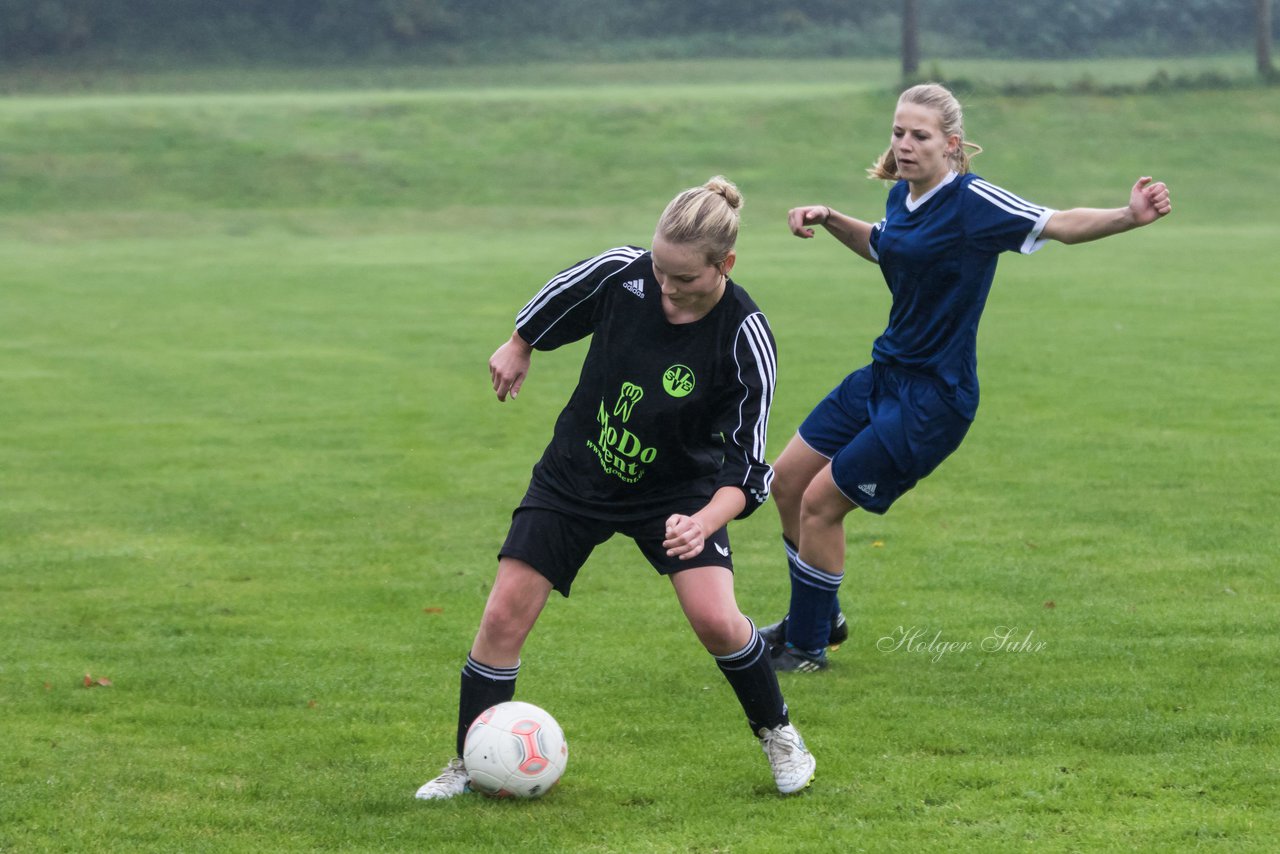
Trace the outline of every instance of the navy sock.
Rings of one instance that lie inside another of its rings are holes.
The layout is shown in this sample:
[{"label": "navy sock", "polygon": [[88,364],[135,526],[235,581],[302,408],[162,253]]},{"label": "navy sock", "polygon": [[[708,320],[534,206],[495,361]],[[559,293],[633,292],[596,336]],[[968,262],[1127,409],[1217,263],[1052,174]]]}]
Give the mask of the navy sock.
[{"label": "navy sock", "polygon": [[514,696],[515,685],[520,665],[508,668],[493,667],[480,663],[468,655],[466,663],[462,669],[456,746],[458,756],[462,756],[466,734],[471,725],[479,715],[491,706],[511,700]]},{"label": "navy sock", "polygon": [[833,575],[804,562],[797,554],[793,557],[789,552],[789,564],[791,579],[791,601],[786,630],[787,641],[800,650],[815,655],[827,646],[834,615],[839,612],[837,591],[844,575]]},{"label": "navy sock", "polygon": [[[794,574],[794,562],[798,557],[798,548],[785,536],[782,537],[787,557],[789,570]],[[830,615],[831,625],[835,624],[838,616],[842,610],[838,595],[832,597],[832,606]]]},{"label": "navy sock", "polygon": [[779,686],[776,674],[769,659],[767,645],[753,625],[751,639],[741,650],[722,656],[715,656],[717,664],[735,692],[744,711],[753,734],[757,734],[761,728],[772,728],[789,722],[788,711]]}]

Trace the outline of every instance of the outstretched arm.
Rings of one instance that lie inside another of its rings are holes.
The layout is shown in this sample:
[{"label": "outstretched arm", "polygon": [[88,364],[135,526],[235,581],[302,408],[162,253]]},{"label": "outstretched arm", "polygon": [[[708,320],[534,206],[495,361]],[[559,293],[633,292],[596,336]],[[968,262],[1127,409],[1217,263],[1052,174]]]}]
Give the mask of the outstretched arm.
[{"label": "outstretched arm", "polygon": [[1065,244],[1083,243],[1131,230],[1151,223],[1171,212],[1168,187],[1162,182],[1153,182],[1152,177],[1140,177],[1132,188],[1129,202],[1126,207],[1111,209],[1076,208],[1056,212],[1050,217],[1041,234],[1042,238],[1057,240]]},{"label": "outstretched arm", "polygon": [[815,233],[809,225],[821,225],[830,233],[857,254],[869,261],[874,261],[870,251],[871,224],[842,214],[825,205],[810,205],[791,209],[788,214],[788,224],[793,234],[802,238],[813,238]]},{"label": "outstretched arm", "polygon": [[511,338],[498,348],[489,360],[489,365],[492,385],[500,402],[505,401],[509,393],[511,398],[515,399],[528,373],[531,364],[532,346],[522,338],[518,332],[513,331]]}]

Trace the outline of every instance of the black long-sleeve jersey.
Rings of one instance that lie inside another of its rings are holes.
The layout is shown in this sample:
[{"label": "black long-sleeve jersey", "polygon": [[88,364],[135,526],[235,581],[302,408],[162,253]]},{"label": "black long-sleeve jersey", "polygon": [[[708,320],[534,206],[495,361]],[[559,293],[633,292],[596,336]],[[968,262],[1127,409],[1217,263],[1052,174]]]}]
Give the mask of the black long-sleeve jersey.
[{"label": "black long-sleeve jersey", "polygon": [[776,344],[765,316],[742,288],[729,281],[721,299],[706,316],[690,324],[672,324],[666,319],[649,251],[630,246],[615,248],[570,267],[551,279],[517,315],[516,332],[537,350],[548,350],[593,335],[577,386],[555,424],[553,438],[536,466],[525,502],[607,520],[628,521],[676,513],[691,514],[702,508],[720,487],[736,486],[747,496],[744,518],[766,501],[773,472],[765,460],[768,421],[776,377]]}]

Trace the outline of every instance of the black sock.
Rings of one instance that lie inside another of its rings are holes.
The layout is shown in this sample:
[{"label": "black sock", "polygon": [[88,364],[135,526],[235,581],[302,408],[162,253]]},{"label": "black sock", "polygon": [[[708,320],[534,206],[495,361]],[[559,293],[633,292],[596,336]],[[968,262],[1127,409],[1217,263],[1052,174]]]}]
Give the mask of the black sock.
[{"label": "black sock", "polygon": [[715,656],[717,664],[729,682],[741,704],[753,733],[758,735],[760,728],[772,728],[789,722],[788,711],[778,683],[777,676],[769,659],[767,645],[753,624],[751,639],[741,650],[722,656]]},{"label": "black sock", "polygon": [[520,664],[509,668],[492,667],[481,663],[469,656],[462,670],[456,743],[457,755],[462,756],[466,734],[471,725],[479,715],[491,706],[511,700],[514,696],[515,686]]}]

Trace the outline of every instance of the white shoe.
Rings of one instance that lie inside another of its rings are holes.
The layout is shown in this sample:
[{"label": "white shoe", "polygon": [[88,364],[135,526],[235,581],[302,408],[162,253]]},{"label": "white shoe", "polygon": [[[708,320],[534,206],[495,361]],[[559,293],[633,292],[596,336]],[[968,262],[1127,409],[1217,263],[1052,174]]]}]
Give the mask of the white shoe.
[{"label": "white shoe", "polygon": [[794,726],[788,723],[771,729],[762,728],[758,733],[762,748],[769,760],[777,787],[782,794],[792,794],[809,786],[814,776],[816,765],[815,757],[808,751],[802,738]]},{"label": "white shoe", "polygon": [[462,759],[454,757],[437,777],[422,785],[417,791],[415,797],[422,800],[451,798],[469,791],[469,777],[463,765]]}]

